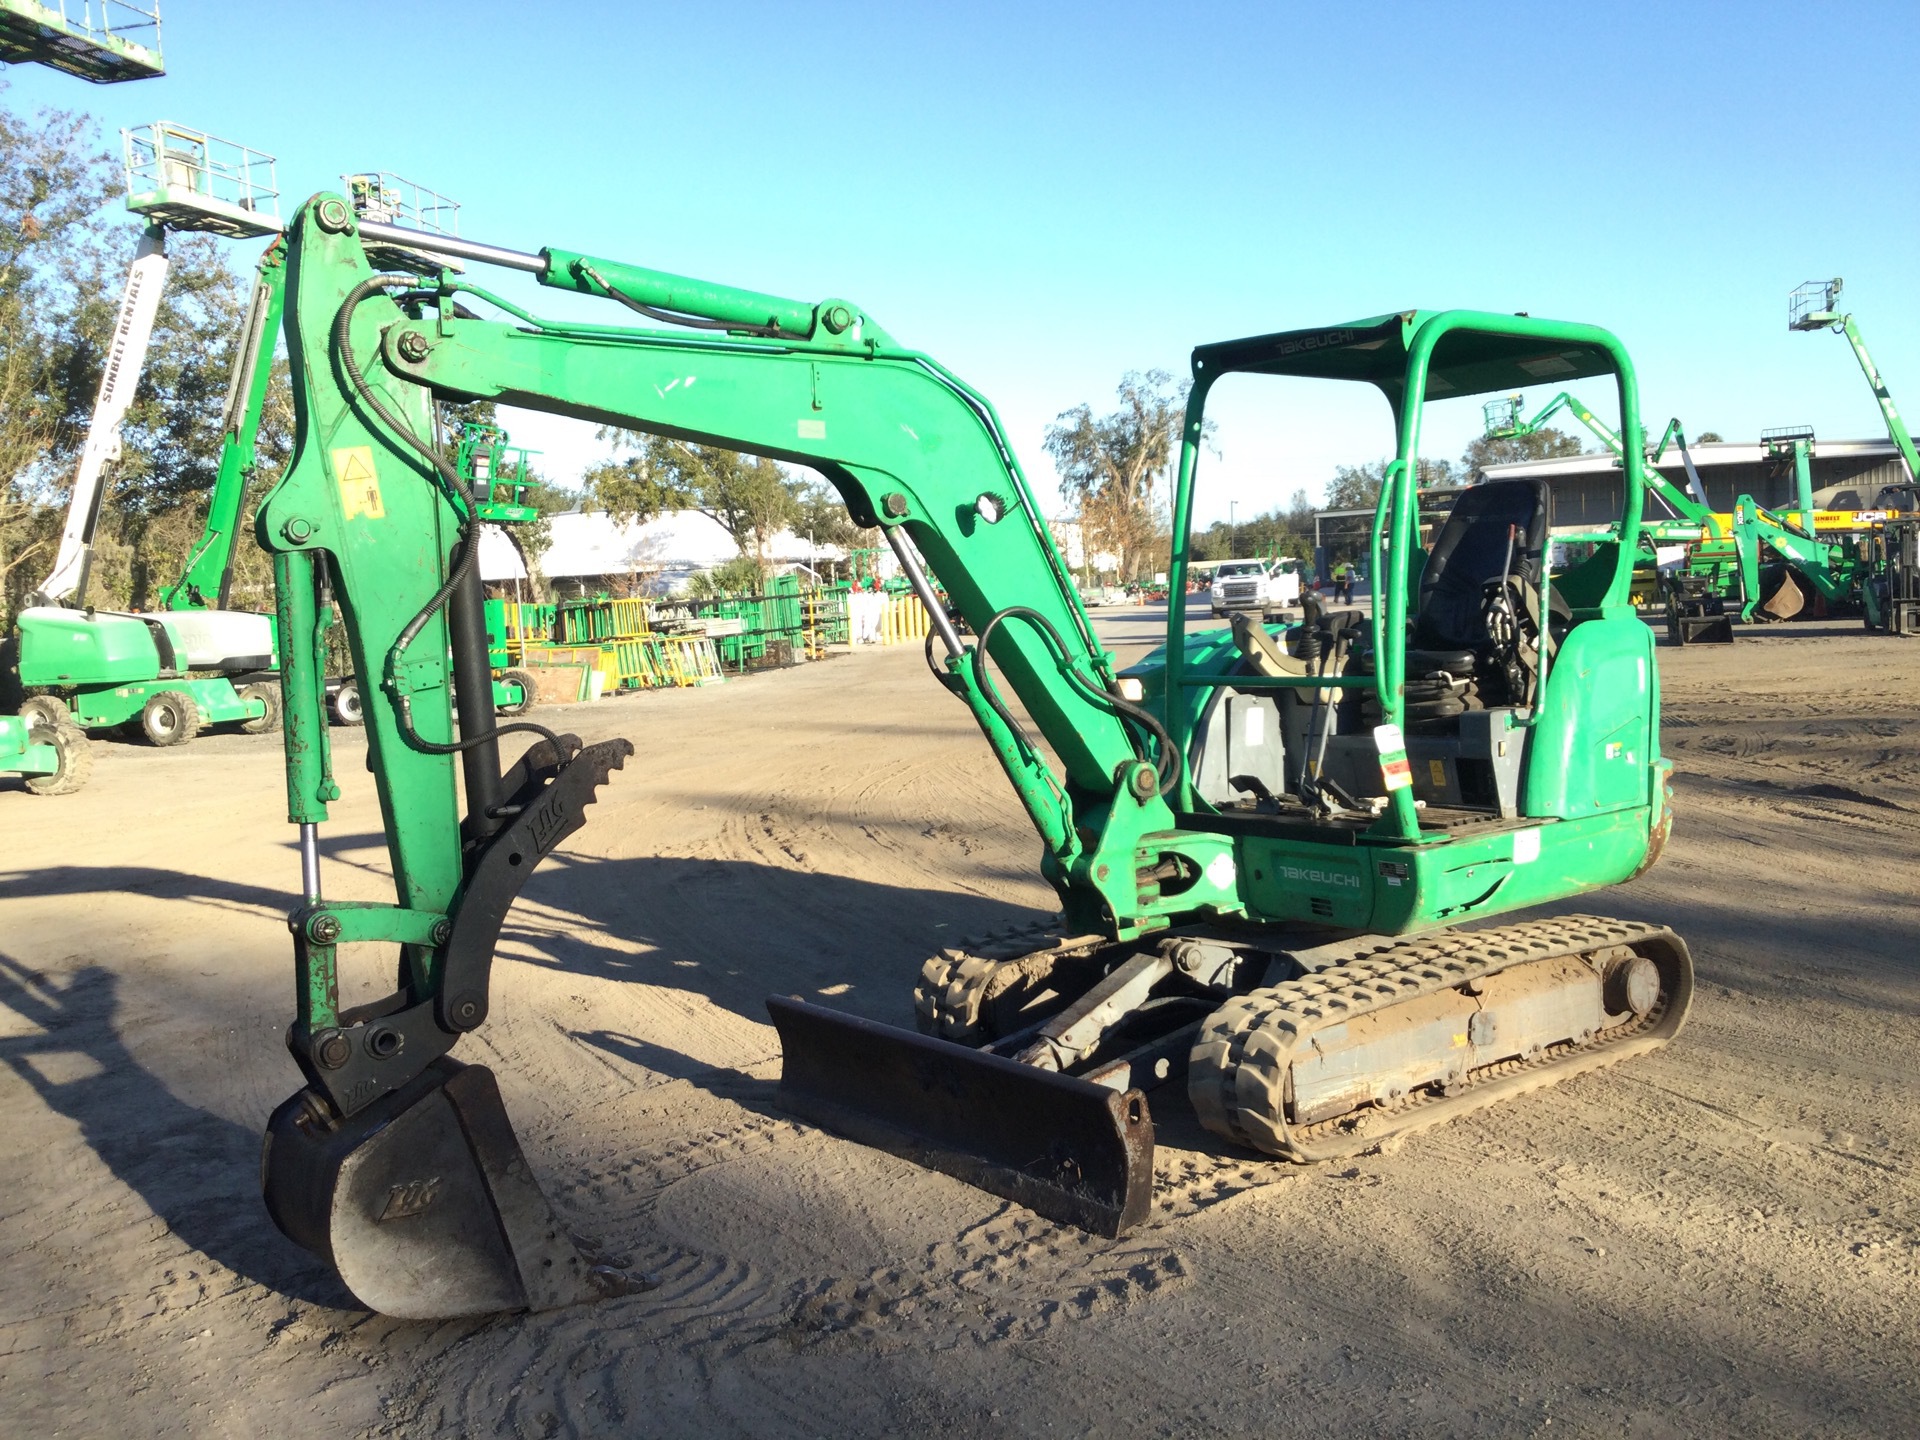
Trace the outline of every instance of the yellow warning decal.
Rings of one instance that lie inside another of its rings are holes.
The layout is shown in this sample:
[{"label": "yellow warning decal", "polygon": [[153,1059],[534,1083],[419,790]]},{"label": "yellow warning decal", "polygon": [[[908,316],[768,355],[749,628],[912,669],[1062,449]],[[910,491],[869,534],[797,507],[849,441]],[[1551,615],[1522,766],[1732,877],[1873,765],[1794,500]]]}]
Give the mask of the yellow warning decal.
[{"label": "yellow warning decal", "polygon": [[1430,776],[1432,784],[1438,788],[1445,788],[1447,781],[1447,774],[1444,760],[1437,758],[1429,758],[1428,763]]},{"label": "yellow warning decal", "polygon": [[344,519],[350,520],[360,516],[370,519],[382,519],[385,513],[371,446],[340,447],[330,452],[340,494]]}]

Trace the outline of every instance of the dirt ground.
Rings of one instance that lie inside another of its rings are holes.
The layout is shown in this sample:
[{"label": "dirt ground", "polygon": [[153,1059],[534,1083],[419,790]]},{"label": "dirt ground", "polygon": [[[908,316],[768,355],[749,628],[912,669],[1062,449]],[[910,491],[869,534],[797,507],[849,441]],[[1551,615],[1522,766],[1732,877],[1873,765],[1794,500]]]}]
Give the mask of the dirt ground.
[{"label": "dirt ground", "polygon": [[[587,739],[626,734],[640,751],[510,919],[492,1021],[460,1051],[495,1067],[531,1161],[569,1224],[662,1277],[654,1292],[574,1311],[433,1326],[360,1312],[324,1268],[273,1231],[256,1193],[259,1134],[268,1111],[300,1083],[279,1039],[292,1010],[286,914],[298,877],[274,737],[213,736],[171,752],[108,742],[85,793],[41,800],[0,781],[0,1433],[12,1435],[1462,1435],[1898,1435],[1920,1428],[1920,972],[1914,874],[1920,813],[1920,647],[1843,628],[1800,627],[1662,656],[1679,820],[1664,861],[1637,884],[1566,907],[1672,923],[1692,944],[1702,985],[1691,1026],[1666,1050],[1335,1167],[1291,1168],[1224,1147],[1161,1097],[1160,1206],[1152,1221],[1118,1242],[1061,1229],[962,1184],[794,1123],[771,1105],[778,1059],[762,998],[790,991],[908,1025],[912,976],[934,948],[1051,910],[1031,832],[972,725],[909,649],[861,653],[724,686],[551,711]],[[329,895],[391,899],[358,735],[335,732],[347,797],[323,835]],[[1110,623],[1128,646],[1151,635],[1152,615],[1129,611]]]}]

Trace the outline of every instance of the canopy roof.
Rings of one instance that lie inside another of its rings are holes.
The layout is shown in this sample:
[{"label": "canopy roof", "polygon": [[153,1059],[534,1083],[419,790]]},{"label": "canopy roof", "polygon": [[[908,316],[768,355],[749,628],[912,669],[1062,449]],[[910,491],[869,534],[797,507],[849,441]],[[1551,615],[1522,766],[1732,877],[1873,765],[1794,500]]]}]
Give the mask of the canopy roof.
[{"label": "canopy roof", "polygon": [[[1434,399],[1513,390],[1613,373],[1614,365],[1605,343],[1612,338],[1592,327],[1484,312],[1452,311],[1447,317],[1464,328],[1451,330],[1435,346],[1428,374],[1427,396]],[[1404,385],[1409,350],[1420,327],[1443,312],[1411,310],[1331,327],[1289,331],[1198,346],[1193,353],[1195,375],[1245,372],[1370,382],[1383,391],[1397,408]]]}]

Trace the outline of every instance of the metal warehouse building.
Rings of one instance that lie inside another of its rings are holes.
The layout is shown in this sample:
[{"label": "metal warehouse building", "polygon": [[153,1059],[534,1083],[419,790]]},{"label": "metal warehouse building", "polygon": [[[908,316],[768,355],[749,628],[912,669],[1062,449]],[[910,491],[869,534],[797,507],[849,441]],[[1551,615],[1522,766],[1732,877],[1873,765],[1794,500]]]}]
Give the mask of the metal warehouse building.
[{"label": "metal warehouse building", "polygon": [[[1579,529],[1600,527],[1618,519],[1622,503],[1621,476],[1616,459],[1605,452],[1577,456],[1490,466],[1484,472],[1488,479],[1545,478],[1553,488],[1553,526]],[[1883,487],[1907,483],[1906,470],[1891,440],[1814,440],[1810,468],[1819,508],[1837,510],[1888,508],[1878,500]],[[1730,512],[1739,496],[1746,493],[1767,508],[1790,508],[1795,502],[1792,457],[1775,456],[1758,443],[1708,443],[1690,447],[1708,501],[1717,512]],[[1684,468],[1677,453],[1670,449],[1657,468],[1682,492],[1688,488]],[[1660,502],[1649,497],[1648,517],[1661,514]]]}]

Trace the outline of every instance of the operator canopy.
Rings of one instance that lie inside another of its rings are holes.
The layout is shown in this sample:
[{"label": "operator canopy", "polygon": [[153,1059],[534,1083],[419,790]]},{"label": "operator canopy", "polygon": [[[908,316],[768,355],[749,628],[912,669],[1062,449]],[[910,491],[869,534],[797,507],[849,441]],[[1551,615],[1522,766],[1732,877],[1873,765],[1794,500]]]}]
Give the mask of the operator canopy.
[{"label": "operator canopy", "polygon": [[[1397,411],[1401,402],[1410,347],[1421,326],[1443,312],[1412,310],[1344,325],[1283,332],[1198,346],[1192,353],[1195,374],[1242,372],[1370,382],[1383,392]],[[1427,397],[1434,400],[1614,374],[1615,365],[1604,347],[1575,341],[1499,332],[1513,317],[1491,313],[1455,312],[1475,327],[1450,331],[1435,346],[1428,372]]]}]

